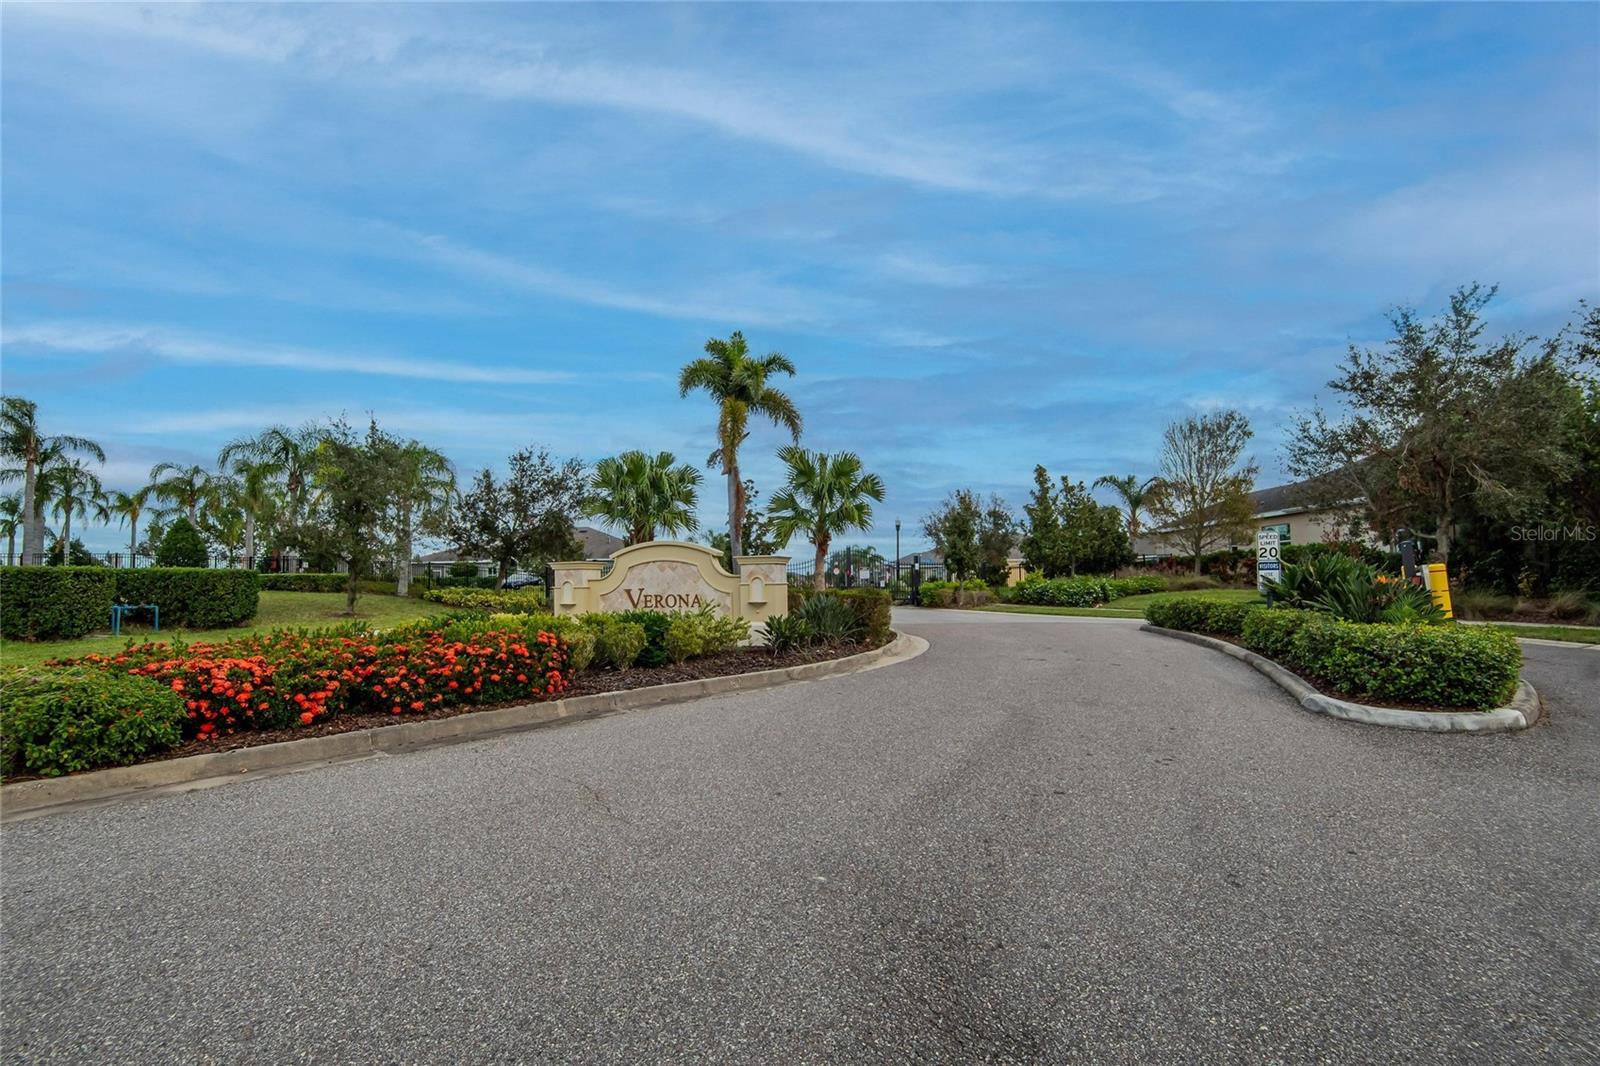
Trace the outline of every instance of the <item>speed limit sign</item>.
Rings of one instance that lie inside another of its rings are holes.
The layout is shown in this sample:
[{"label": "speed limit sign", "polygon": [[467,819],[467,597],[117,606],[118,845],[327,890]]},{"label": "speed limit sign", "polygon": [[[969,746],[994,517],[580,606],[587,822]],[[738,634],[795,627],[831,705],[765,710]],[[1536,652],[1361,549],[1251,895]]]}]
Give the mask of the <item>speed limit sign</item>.
[{"label": "speed limit sign", "polygon": [[1256,564],[1258,591],[1265,592],[1270,584],[1275,584],[1281,576],[1281,538],[1278,530],[1264,529],[1258,531]]}]

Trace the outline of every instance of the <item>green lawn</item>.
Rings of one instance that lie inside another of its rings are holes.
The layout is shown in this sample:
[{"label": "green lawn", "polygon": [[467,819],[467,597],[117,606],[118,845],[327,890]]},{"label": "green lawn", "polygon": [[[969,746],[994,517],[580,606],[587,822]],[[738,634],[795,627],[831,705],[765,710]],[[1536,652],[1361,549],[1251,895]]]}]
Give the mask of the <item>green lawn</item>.
[{"label": "green lawn", "polygon": [[1490,628],[1494,628],[1518,638],[1540,639],[1589,644],[1600,644],[1600,627],[1547,625],[1496,625],[1489,623]]},{"label": "green lawn", "polygon": [[1014,604],[995,604],[978,609],[990,611],[1093,617],[1143,618],[1145,606],[1157,598],[1172,598],[1197,599],[1209,602],[1254,602],[1261,599],[1255,589],[1205,589],[1191,591],[1144,594],[1120,598],[1098,608],[1057,607]]},{"label": "green lawn", "polygon": [[[352,620],[343,613],[345,602],[344,593],[262,591],[257,616],[243,626],[214,630],[163,629],[159,634],[152,632],[147,624],[125,625],[121,636],[111,636],[108,631],[76,640],[32,643],[0,640],[0,665],[33,664],[47,659],[119,651],[131,637],[137,642],[181,636],[187,640],[215,641],[278,628],[331,625]],[[433,615],[445,610],[438,604],[386,595],[363,595],[358,601],[356,619],[387,626]]]}]

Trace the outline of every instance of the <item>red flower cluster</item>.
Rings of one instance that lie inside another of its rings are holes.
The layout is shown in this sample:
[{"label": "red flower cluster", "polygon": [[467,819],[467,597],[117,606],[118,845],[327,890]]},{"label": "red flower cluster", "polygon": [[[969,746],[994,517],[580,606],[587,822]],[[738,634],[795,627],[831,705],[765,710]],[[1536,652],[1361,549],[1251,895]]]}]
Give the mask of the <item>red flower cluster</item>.
[{"label": "red flower cluster", "polygon": [[215,644],[198,643],[175,649],[164,644],[147,644],[113,656],[91,655],[73,662],[99,665],[161,680],[185,697],[190,725],[187,735],[209,738],[242,730],[281,728],[296,723],[307,725],[336,714],[384,711],[397,715],[459,704],[473,705],[552,697],[568,688],[567,648],[553,633],[541,632],[531,639],[522,633],[490,630],[450,639],[438,631],[407,642],[385,643],[366,636],[311,635],[283,631]]}]

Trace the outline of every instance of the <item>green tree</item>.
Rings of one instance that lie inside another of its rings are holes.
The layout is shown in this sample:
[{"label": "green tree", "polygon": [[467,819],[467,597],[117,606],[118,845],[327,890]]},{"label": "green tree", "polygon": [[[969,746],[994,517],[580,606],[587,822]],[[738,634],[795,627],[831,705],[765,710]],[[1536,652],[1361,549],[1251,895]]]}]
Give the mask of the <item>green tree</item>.
[{"label": "green tree", "polygon": [[149,508],[151,491],[147,486],[133,492],[115,491],[110,494],[107,503],[108,516],[116,516],[120,525],[127,525],[130,529],[129,552],[129,568],[136,567],[139,522]]},{"label": "green tree", "polygon": [[527,448],[510,456],[506,478],[497,481],[491,470],[483,470],[456,503],[445,526],[445,534],[461,554],[493,558],[499,563],[501,585],[519,562],[526,569],[541,568],[556,559],[577,557],[583,549],[574,536],[574,525],[587,495],[588,482],[583,465],[575,459],[557,462],[547,450]]},{"label": "green tree", "polygon": [[255,436],[235,439],[224,446],[218,457],[219,469],[230,470],[240,458],[271,470],[273,478],[281,480],[283,501],[270,548],[284,547],[302,532],[314,489],[312,482],[318,446],[328,431],[326,426],[316,422],[308,422],[297,429],[280,426],[269,427]]},{"label": "green tree", "polygon": [[103,487],[97,474],[81,460],[55,453],[56,460],[45,465],[39,473],[38,479],[41,495],[50,500],[53,513],[62,519],[60,542],[63,547],[72,543],[71,527],[74,518],[104,521],[108,516]]},{"label": "green tree", "polygon": [[0,456],[8,464],[0,470],[0,482],[22,482],[23,532],[22,563],[38,562],[44,551],[44,513],[37,492],[37,478],[41,466],[53,457],[78,453],[105,462],[105,453],[99,444],[85,437],[66,435],[46,435],[40,431],[37,420],[37,404],[20,397],[9,396],[0,398]]},{"label": "green tree", "polygon": [[1246,540],[1251,535],[1253,507],[1249,497],[1258,468],[1253,462],[1243,461],[1244,449],[1253,435],[1247,417],[1237,410],[1227,409],[1170,423],[1163,436],[1159,489],[1147,506],[1160,537],[1193,557],[1194,574],[1201,574],[1203,554]]},{"label": "green tree", "polygon": [[984,508],[978,534],[978,577],[991,585],[1008,583],[1012,554],[1017,542],[1017,520],[1005,502],[999,495],[992,495]]},{"label": "green tree", "polygon": [[882,502],[886,490],[877,474],[867,473],[859,456],[848,451],[834,454],[809,451],[795,444],[782,447],[777,455],[787,468],[787,484],[773,495],[769,510],[773,521],[774,532],[780,543],[785,545],[797,534],[804,534],[815,547],[814,587],[825,588],[827,553],[833,537],[848,530],[871,530],[873,502]]},{"label": "green tree", "polygon": [[751,358],[744,335],[736,330],[726,341],[714,337],[705,343],[706,356],[693,360],[682,368],[679,379],[680,395],[686,397],[692,391],[704,389],[718,406],[717,447],[709,457],[707,466],[719,465],[727,480],[731,556],[744,555],[742,536],[745,501],[738,463],[738,450],[747,437],[750,415],[762,416],[788,431],[798,444],[804,422],[790,397],[768,383],[768,378],[780,372],[793,376],[796,370],[788,358],[777,351],[760,358]]},{"label": "green tree", "polygon": [[978,495],[969,489],[957,489],[937,509],[923,518],[923,529],[941,555],[947,572],[958,581],[977,574],[982,559],[978,537],[984,518],[984,508]]},{"label": "green tree", "polygon": [[185,515],[191,524],[199,527],[200,511],[212,490],[212,476],[201,466],[194,464],[187,466],[164,461],[151,469],[149,487],[154,497],[167,503]]},{"label": "green tree", "polygon": [[[1351,518],[1388,537],[1400,525],[1429,532],[1439,558],[1448,564],[1458,533],[1474,516],[1501,523],[1541,512],[1550,486],[1571,476],[1579,465],[1563,426],[1564,406],[1559,400],[1573,386],[1579,366],[1591,360],[1585,340],[1568,346],[1560,336],[1538,348],[1518,335],[1487,343],[1482,312],[1497,291],[1474,283],[1453,293],[1442,316],[1426,322],[1408,307],[1391,313],[1392,337],[1381,350],[1352,346],[1329,387],[1341,397],[1344,413],[1331,416],[1319,407],[1297,418],[1285,450],[1289,471],[1312,482],[1308,504],[1344,508]],[[1600,331],[1591,310],[1584,328]]]},{"label": "green tree", "polygon": [[316,491],[316,507],[305,527],[312,551],[337,560],[346,573],[346,614],[354,615],[360,580],[373,574],[376,562],[388,556],[387,522],[395,488],[394,474],[400,445],[371,421],[365,435],[360,435],[342,421],[334,423],[318,446],[312,478]]},{"label": "green tree", "polygon": [[[781,550],[773,531],[771,519],[759,505],[760,493],[753,480],[745,479],[742,486],[743,498],[745,502],[741,531],[741,542],[743,554],[747,556],[773,555]],[[723,567],[731,572],[736,568],[733,561],[731,540],[725,529],[708,534],[709,545],[722,553]]]},{"label": "green tree", "polygon": [[1061,516],[1061,501],[1044,465],[1036,465],[1034,473],[1034,487],[1024,511],[1026,518],[1021,546],[1024,565],[1029,572],[1047,578],[1055,578],[1068,572],[1071,566]]},{"label": "green tree", "polygon": [[278,479],[283,469],[275,460],[225,446],[218,458],[219,482],[212,494],[213,502],[227,501],[230,510],[236,511],[241,524],[242,548],[246,566],[253,567],[257,564],[258,542],[262,530],[269,530],[279,509],[281,493]]},{"label": "green tree", "polygon": [[688,464],[677,465],[673,453],[663,451],[651,456],[640,450],[631,450],[598,462],[591,481],[591,493],[585,504],[585,514],[605,521],[625,531],[625,543],[634,544],[656,539],[658,532],[671,536],[693,534],[696,528],[695,512],[702,475]]},{"label": "green tree", "polygon": [[394,471],[393,523],[398,596],[408,595],[414,539],[419,535],[432,535],[443,530],[456,495],[455,469],[443,454],[414,440],[409,440],[398,446]]},{"label": "green tree", "polygon": [[162,567],[205,567],[208,563],[208,552],[200,532],[186,516],[179,514],[165,531],[156,554],[156,565]]},{"label": "green tree", "polygon": [[1114,490],[1125,509],[1127,537],[1130,542],[1137,540],[1142,528],[1141,514],[1157,492],[1159,482],[1157,478],[1147,479],[1141,482],[1136,475],[1130,474],[1122,476],[1108,475],[1097,478],[1093,488],[1109,487]]},{"label": "green tree", "polygon": [[1064,474],[1061,479],[1060,503],[1063,535],[1063,554],[1069,574],[1111,572],[1131,559],[1130,543],[1124,516],[1116,507],[1098,504],[1082,482],[1074,483]]}]

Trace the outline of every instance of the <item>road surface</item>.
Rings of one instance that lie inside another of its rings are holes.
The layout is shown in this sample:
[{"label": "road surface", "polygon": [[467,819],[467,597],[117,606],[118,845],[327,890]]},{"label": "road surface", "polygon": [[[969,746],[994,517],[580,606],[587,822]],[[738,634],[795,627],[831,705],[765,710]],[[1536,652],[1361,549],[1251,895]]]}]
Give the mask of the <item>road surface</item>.
[{"label": "road surface", "polygon": [[920,659],[871,672],[22,822],[3,830],[4,1060],[19,1062],[641,1062],[1574,1063],[1600,1060],[1600,653],[1530,646],[1527,673],[1550,701],[1550,722],[1523,734],[1483,737],[1410,734],[1314,717],[1238,661],[1112,620],[906,611],[896,624],[932,642]]}]

